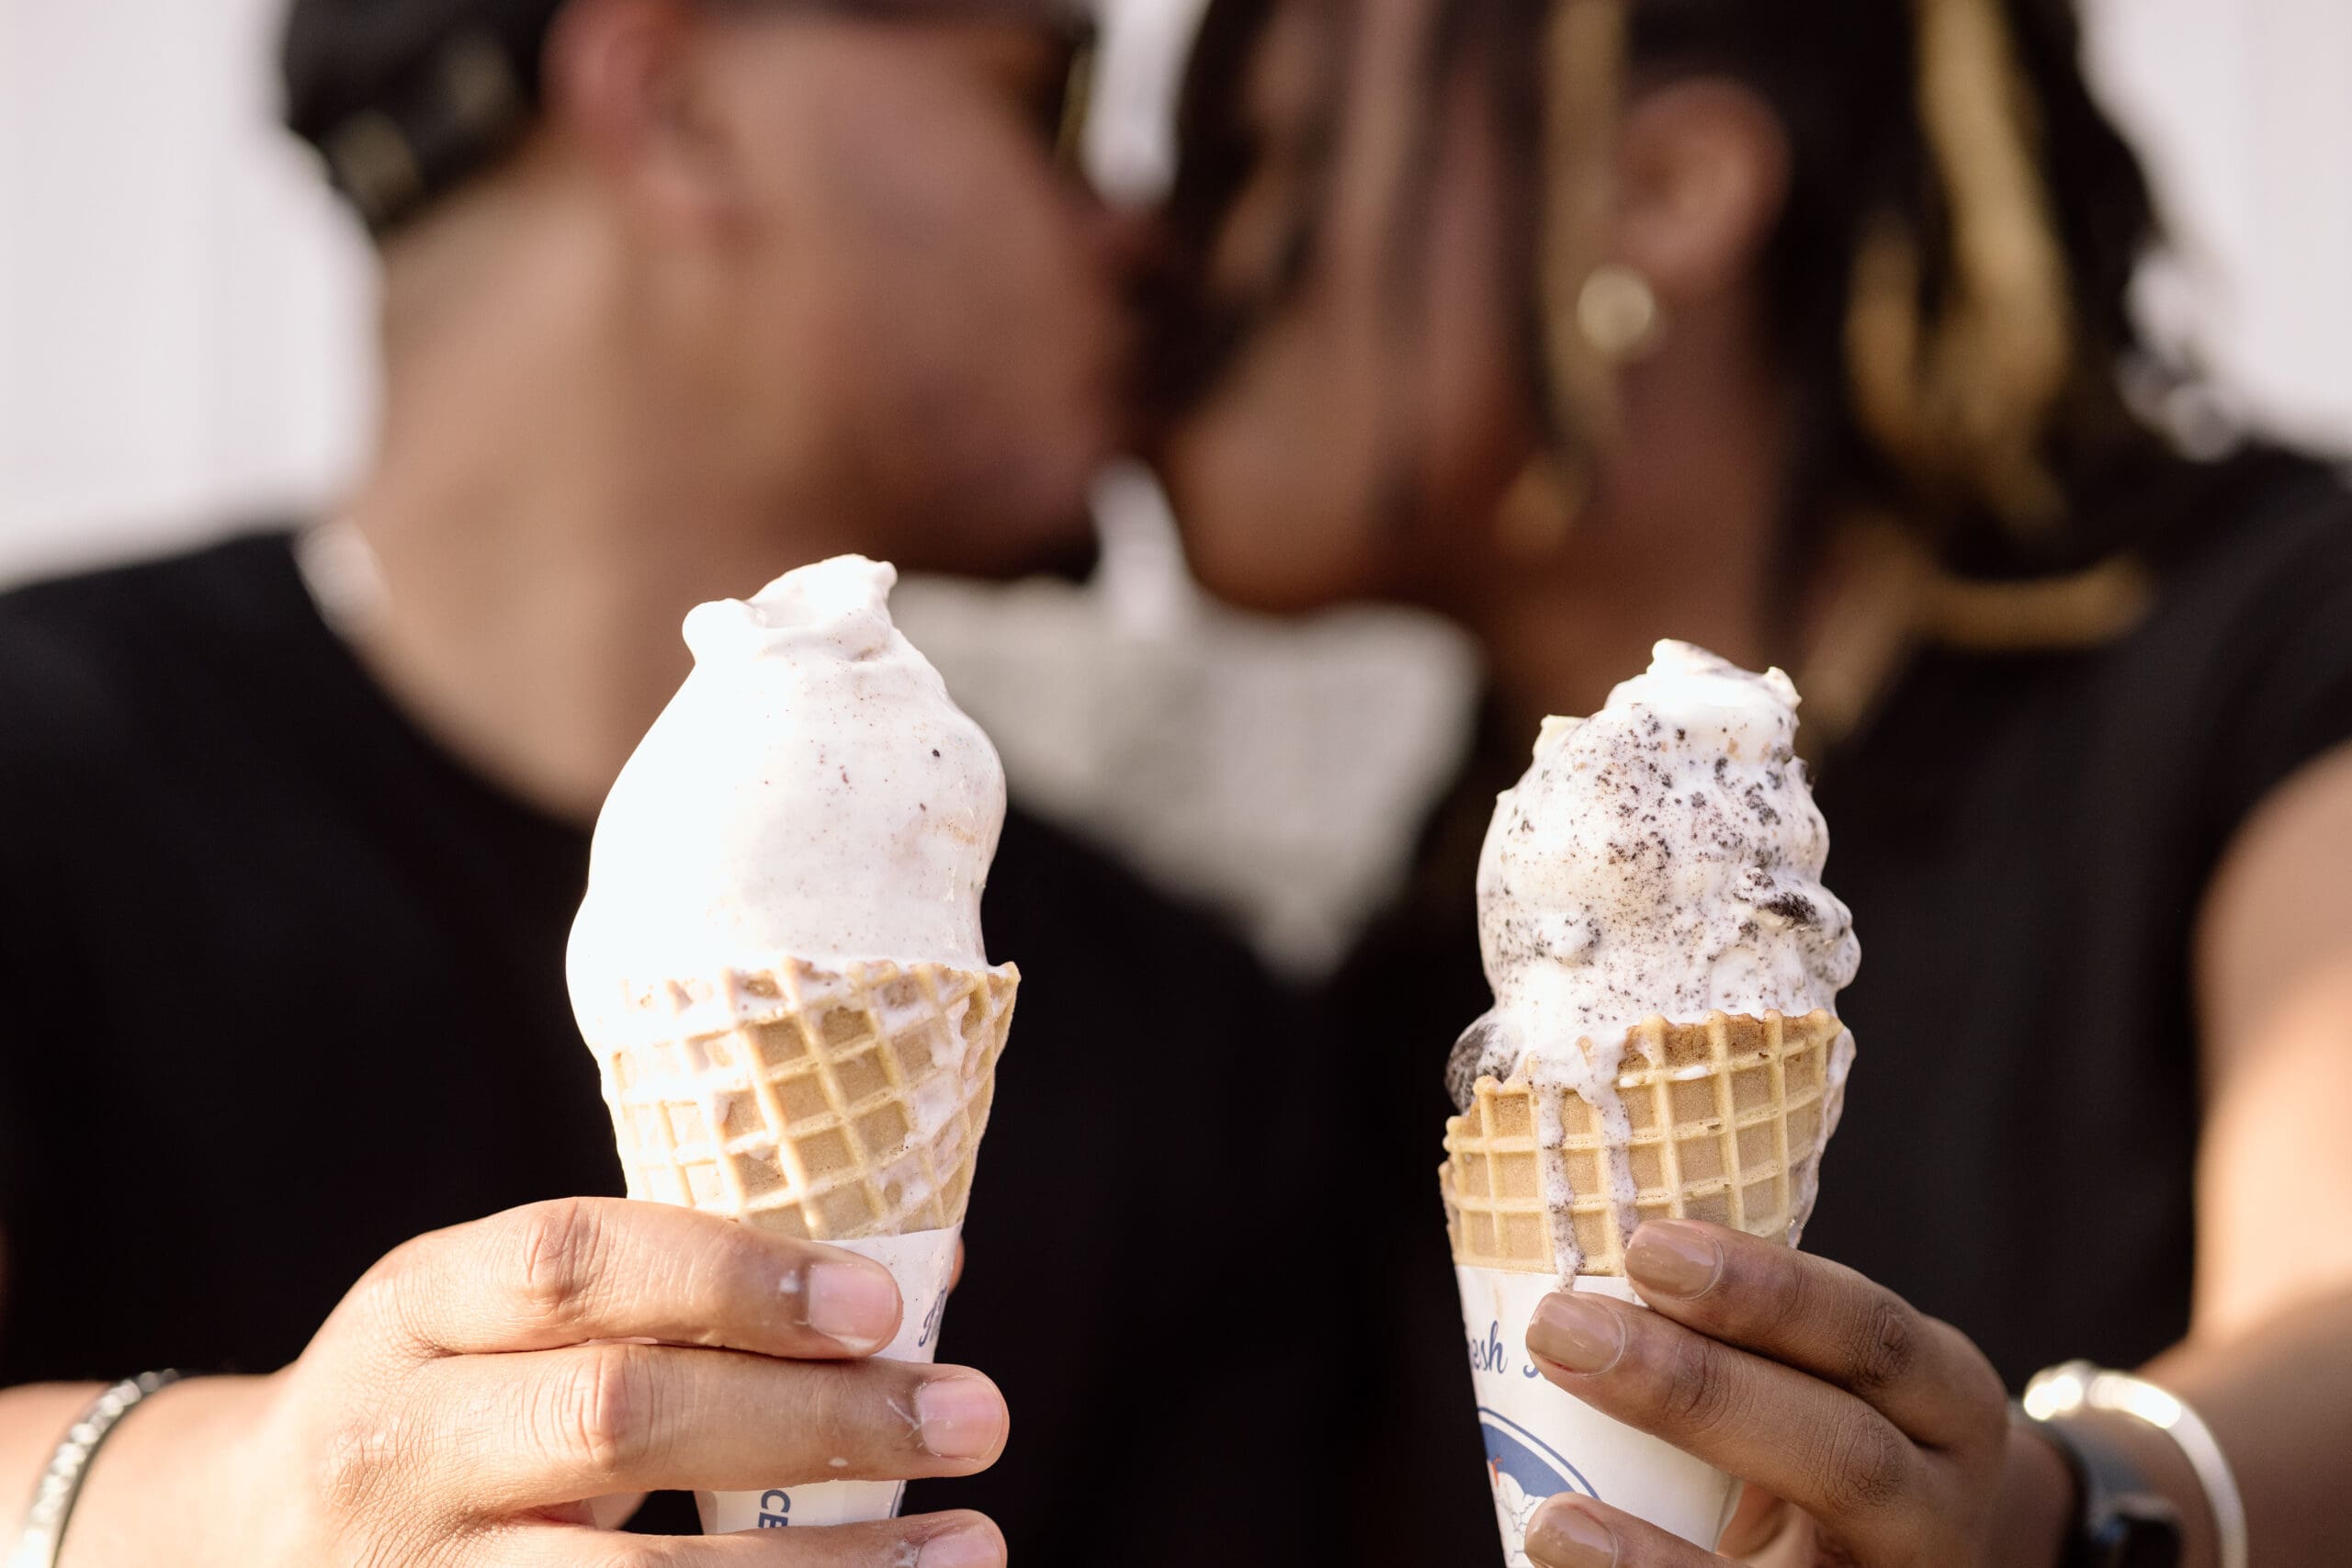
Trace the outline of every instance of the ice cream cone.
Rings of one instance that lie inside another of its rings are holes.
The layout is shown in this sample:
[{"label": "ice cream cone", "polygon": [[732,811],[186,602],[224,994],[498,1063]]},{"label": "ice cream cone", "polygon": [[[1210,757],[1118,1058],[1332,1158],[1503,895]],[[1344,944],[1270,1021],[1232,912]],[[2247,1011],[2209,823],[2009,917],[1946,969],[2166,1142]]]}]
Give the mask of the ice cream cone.
[{"label": "ice cream cone", "polygon": [[[1673,1023],[1655,1017],[1629,1030],[1615,1085],[1631,1131],[1620,1160],[1601,1112],[1575,1089],[1480,1078],[1470,1111],[1448,1121],[1441,1180],[1456,1264],[1553,1276],[1623,1276],[1625,1243],[1644,1220],[1670,1217],[1710,1221],[1792,1244],[1811,1209],[1822,1152],[1839,1113],[1851,1038],[1831,1013],[1818,1010],[1805,1017],[1711,1015],[1702,1022]],[[1546,1165],[1554,1195],[1566,1194],[1565,1207],[1546,1199]]]},{"label": "ice cream cone", "polygon": [[[993,1095],[996,1065],[1008,1035],[1020,976],[1011,965],[978,972],[933,964],[845,964],[832,968],[788,959],[763,972],[731,979],[733,1028],[615,1046],[594,1041],[631,1197],[697,1208],[787,1235],[833,1242],[950,1229],[962,1223]],[[699,1013],[695,987],[677,986],[679,1017]]]},{"label": "ice cream cone", "polygon": [[[699,605],[684,627],[695,666],[620,773],[598,819],[586,892],[567,955],[568,981],[582,1035],[596,1056],[632,1198],[691,1207],[776,1234],[849,1249],[883,1265],[898,1283],[903,1308],[898,1335],[879,1353],[899,1361],[932,1361],[1020,976],[986,959],[979,908],[1006,809],[1002,765],[992,745],[888,615],[893,567],[845,556],[787,572],[750,599]],[[897,1511],[899,1482],[825,1481],[700,1495],[707,1529],[719,1531],[876,1521]]]},{"label": "ice cream cone", "polygon": [[[631,988],[624,1043],[592,1038],[631,1198],[697,1208],[779,1234],[846,1247],[882,1262],[898,1280],[904,1303],[900,1333],[883,1353],[892,1359],[931,1361],[1020,978],[1011,964],[979,971],[931,964],[820,964],[788,958],[762,972]],[[903,1488],[899,1483],[845,1482],[699,1496],[707,1531],[859,1522],[895,1515]]]},{"label": "ice cream cone", "polygon": [[1481,948],[1497,1004],[1461,1035],[1446,1065],[1453,1104],[1440,1172],[1490,1476],[1508,1568],[1528,1568],[1523,1532],[1544,1499],[1566,1493],[1597,1497],[1703,1549],[1713,1547],[1736,1501],[1733,1477],[1571,1396],[1528,1346],[1529,1328],[1551,1294],[1565,1290],[1644,1305],[1625,1276],[1626,1246],[1645,1220],[1697,1218],[1794,1246],[1814,1205],[1823,1149],[1838,1122],[1854,1043],[1830,1010],[1860,962],[1849,911],[1823,883],[1829,836],[1794,750],[1798,692],[1781,671],[1754,674],[1690,645],[1668,642],[1590,718],[1547,718],[1525,776],[1498,798],[1477,874]]}]

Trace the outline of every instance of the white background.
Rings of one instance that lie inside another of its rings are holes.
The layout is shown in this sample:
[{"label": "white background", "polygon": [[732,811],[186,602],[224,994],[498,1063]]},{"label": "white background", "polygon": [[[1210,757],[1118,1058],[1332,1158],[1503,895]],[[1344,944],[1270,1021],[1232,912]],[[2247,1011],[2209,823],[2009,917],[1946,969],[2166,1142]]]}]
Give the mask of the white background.
[{"label": "white background", "polygon": [[223,526],[233,509],[316,495],[350,467],[362,443],[370,374],[365,246],[337,215],[293,143],[273,129],[275,0],[0,0],[0,576],[101,558]]},{"label": "white background", "polygon": [[[369,381],[366,253],[270,119],[275,0],[0,0],[0,579],[145,548],[330,491],[364,446]],[[2352,9],[2346,0],[2089,0],[2102,75],[2158,165],[2166,198],[2188,241],[2189,285],[2162,290],[2166,319],[2189,321],[2211,362],[2273,423],[2328,444],[2352,446]]]}]

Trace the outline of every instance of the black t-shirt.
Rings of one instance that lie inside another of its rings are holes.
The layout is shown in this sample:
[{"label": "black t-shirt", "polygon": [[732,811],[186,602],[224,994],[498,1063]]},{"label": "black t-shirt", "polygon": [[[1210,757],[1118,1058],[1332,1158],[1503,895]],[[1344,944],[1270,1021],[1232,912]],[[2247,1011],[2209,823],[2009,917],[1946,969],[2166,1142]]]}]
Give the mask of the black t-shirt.
[{"label": "black t-shirt", "polygon": [[[620,1191],[608,1121],[565,997],[563,947],[587,871],[587,840],[469,773],[401,716],[316,614],[282,536],[255,536],[185,558],[26,589],[0,600],[0,1202],[8,1260],[0,1382],[114,1378],[152,1367],[269,1371],[293,1359],[352,1281],[411,1235],[547,1197]],[[1308,1340],[1269,1325],[1296,1238],[1265,1226],[1266,1156],[1222,1063],[1301,1036],[1299,1021],[1241,948],[1085,849],[1016,812],[1007,826],[983,915],[993,950],[1025,973],[968,1227],[970,1267],[945,1328],[945,1353],[995,1375],[1015,1411],[1013,1445],[990,1476],[919,1488],[912,1506],[986,1508],[1028,1564],[1307,1562],[1315,1519],[1258,1433],[1295,1429],[1328,1362]]]},{"label": "black t-shirt", "polygon": [[[2084,652],[2004,657],[1936,652],[1909,669],[1870,728],[1825,762],[1817,792],[1834,842],[1826,882],[1851,905],[1863,954],[1859,981],[1840,1000],[1860,1053],[1805,1247],[1854,1266],[1973,1337],[2014,1387],[2041,1367],[2077,1355],[2128,1368],[2175,1343],[2188,1327],[2193,1248],[2193,1162],[2200,1114],[2191,968],[2192,925],[2221,854],[2254,808],[2296,769],[2352,739],[2352,497],[2334,475],[2291,457],[2259,450],[2211,468],[2174,466],[2103,499],[2101,514],[2132,529],[2160,585],[2154,610],[2127,637]],[[1363,1493],[1392,1499],[1347,1561],[1412,1567],[1440,1561],[1492,1512],[1467,1397],[1453,1282],[1432,1185],[1448,1102],[1441,1069],[1457,1032],[1491,1004],[1477,953],[1473,877],[1493,794],[1523,770],[1529,736],[1511,736],[1436,822],[1415,890],[1363,946],[1334,989],[1348,1041],[1364,1064],[1367,1215],[1429,1214],[1419,1227],[1377,1220],[1363,1243],[1375,1277],[1393,1284],[1359,1354],[1383,1358],[1389,1380],[1357,1391]]]}]

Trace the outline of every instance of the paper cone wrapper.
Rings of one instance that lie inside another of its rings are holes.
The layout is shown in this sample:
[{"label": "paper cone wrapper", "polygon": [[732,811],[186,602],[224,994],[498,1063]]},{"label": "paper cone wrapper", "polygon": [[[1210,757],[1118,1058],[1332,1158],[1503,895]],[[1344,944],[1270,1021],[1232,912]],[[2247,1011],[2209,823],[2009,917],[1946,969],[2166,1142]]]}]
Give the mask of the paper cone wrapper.
[{"label": "paper cone wrapper", "polygon": [[[1553,1277],[1476,1266],[1457,1268],[1479,1419],[1507,1568],[1534,1568],[1523,1547],[1528,1523],[1544,1501],[1565,1493],[1596,1498],[1711,1551],[1736,1506],[1739,1486],[1731,1476],[1593,1409],[1543,1378],[1526,1348],[1526,1330],[1538,1303],[1561,1287]],[[1576,1290],[1635,1302],[1631,1287],[1617,1278],[1579,1278]]]},{"label": "paper cone wrapper", "polygon": [[[776,1487],[755,1493],[697,1494],[705,1533],[864,1523],[894,1517],[899,1510],[906,1483],[851,1481]],[[885,1359],[929,1364],[936,1359],[938,1336],[953,1277],[959,1227],[903,1236],[849,1240],[833,1244],[884,1264],[898,1280],[906,1310],[898,1336],[881,1354]]]},{"label": "paper cone wrapper", "polygon": [[1637,1302],[1623,1277],[1625,1245],[1644,1221],[1665,1218],[1703,1219],[1793,1247],[1814,1206],[1823,1153],[1839,1118],[1855,1043],[1835,1016],[1818,1010],[1800,1018],[1720,1014],[1680,1024],[1656,1016],[1634,1027],[1604,1055],[1581,1041],[1588,1063],[1613,1062],[1615,1070],[1585,1074],[1591,1090],[1531,1082],[1524,1064],[1509,1082],[1480,1078],[1470,1111],[1449,1121],[1440,1177],[1462,1296],[1479,1414],[1509,1565],[1528,1568],[1522,1542],[1527,1522],[1544,1499],[1566,1491],[1595,1497],[1711,1550],[1736,1502],[1737,1485],[1721,1472],[1593,1410],[1541,1377],[1524,1346],[1535,1305],[1571,1279],[1575,1290]]},{"label": "paper cone wrapper", "polygon": [[[899,1280],[906,1315],[885,1358],[928,1362],[936,1357],[936,1337],[1020,978],[1012,965],[978,971],[883,962],[823,964],[786,957],[766,970],[632,987],[627,1010],[593,1037],[631,1198],[696,1208],[788,1236],[823,1241],[881,1261]],[[876,1521],[895,1515],[904,1483],[842,1481],[702,1498],[707,1531]]]}]

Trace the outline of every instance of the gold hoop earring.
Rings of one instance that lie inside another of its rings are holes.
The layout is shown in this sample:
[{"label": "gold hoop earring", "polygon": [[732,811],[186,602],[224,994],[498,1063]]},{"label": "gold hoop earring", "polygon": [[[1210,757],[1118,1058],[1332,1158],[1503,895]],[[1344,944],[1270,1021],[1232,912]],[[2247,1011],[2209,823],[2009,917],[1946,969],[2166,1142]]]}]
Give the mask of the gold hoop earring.
[{"label": "gold hoop earring", "polygon": [[1577,323],[1588,344],[1608,363],[1620,366],[1634,362],[1657,349],[1667,330],[1666,314],[1653,284],[1639,270],[1621,263],[1606,263],[1596,268],[1582,286],[1577,303]]},{"label": "gold hoop earring", "polygon": [[1557,455],[1546,449],[1532,457],[1517,477],[1496,511],[1496,544],[1505,558],[1519,563],[1535,563],[1553,558],[1567,542],[1583,510],[1589,486],[1582,477],[1571,471]]},{"label": "gold hoop earring", "polygon": [[[1496,515],[1497,542],[1505,557],[1531,564],[1550,558],[1566,544],[1589,501],[1593,476],[1580,461],[1573,465],[1555,450],[1545,449],[1529,460],[1505,495]],[[1650,281],[1632,266],[1612,263],[1598,265],[1579,290],[1575,311],[1577,333],[1603,367],[1614,369],[1645,357],[1662,341],[1666,331],[1666,314]]]}]

